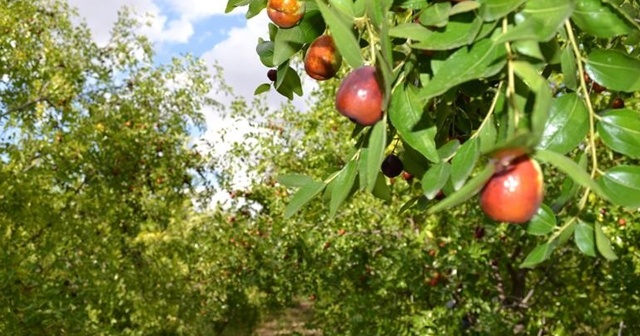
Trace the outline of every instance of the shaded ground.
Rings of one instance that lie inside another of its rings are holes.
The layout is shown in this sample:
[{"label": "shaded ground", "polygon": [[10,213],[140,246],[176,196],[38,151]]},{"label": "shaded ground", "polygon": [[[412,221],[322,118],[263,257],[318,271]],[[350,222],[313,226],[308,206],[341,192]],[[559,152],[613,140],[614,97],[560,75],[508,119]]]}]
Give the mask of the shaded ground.
[{"label": "shaded ground", "polygon": [[305,326],[306,322],[311,320],[313,313],[311,306],[308,302],[300,302],[295,306],[287,309],[277,316],[268,317],[265,321],[259,325],[254,334],[256,336],[294,335],[315,336],[323,335],[321,331],[316,329],[307,329]]}]

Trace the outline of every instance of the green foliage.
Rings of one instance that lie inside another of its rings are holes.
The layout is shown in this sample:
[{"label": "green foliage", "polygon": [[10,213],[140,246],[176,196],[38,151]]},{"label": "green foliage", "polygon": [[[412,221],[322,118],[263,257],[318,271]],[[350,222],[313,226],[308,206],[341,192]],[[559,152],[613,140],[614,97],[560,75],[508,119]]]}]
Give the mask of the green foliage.
[{"label": "green foliage", "polygon": [[[322,131],[333,125],[335,88],[347,69],[336,80],[322,83],[321,104],[308,113],[309,124],[279,113],[276,118],[296,135],[277,146],[295,149],[296,159],[271,159],[263,173],[272,172],[286,180],[303,173],[311,177],[305,184],[289,185],[293,194],[286,207],[287,222],[281,224],[281,231],[311,223],[314,232],[300,236],[321,246],[319,232],[358,232],[352,237],[338,235],[329,247],[323,243],[327,261],[318,263],[317,255],[307,254],[308,272],[320,298],[315,304],[323,330],[329,334],[461,334],[463,327],[481,335],[503,329],[514,333],[587,334],[612,334],[630,323],[629,314],[638,310],[637,298],[627,297],[624,304],[613,304],[619,285],[637,273],[636,226],[622,217],[638,219],[637,119],[640,107],[638,48],[640,9],[635,1],[464,1],[459,3],[423,1],[306,1],[316,4],[350,69],[373,64],[379,72],[385,98],[385,118],[370,129],[341,122],[337,139]],[[546,199],[536,216],[522,228],[490,222],[472,200],[498,169],[492,156],[504,149],[525,152],[543,163]],[[371,153],[397,153],[411,177],[408,185],[373,174],[375,159],[369,159]],[[453,247],[431,260],[431,250],[441,238]],[[446,277],[446,289],[425,291],[426,283],[438,283]],[[349,272],[364,265],[364,277],[355,282]],[[381,123],[386,125],[385,142],[376,136]],[[443,308],[452,296],[458,304],[454,311]],[[592,300],[593,309],[579,305],[583,297]],[[377,192],[382,178],[390,192]],[[624,287],[637,292],[632,280]],[[294,48],[303,54],[307,44]],[[338,266],[341,259],[350,260],[342,267]],[[229,1],[230,8],[242,6]]]}]

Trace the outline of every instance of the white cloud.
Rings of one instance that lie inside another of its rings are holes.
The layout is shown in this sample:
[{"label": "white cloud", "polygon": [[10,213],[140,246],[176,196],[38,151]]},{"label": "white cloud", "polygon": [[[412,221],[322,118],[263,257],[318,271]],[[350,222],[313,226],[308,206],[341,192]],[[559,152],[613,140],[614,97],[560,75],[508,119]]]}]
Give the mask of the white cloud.
[{"label": "white cloud", "polygon": [[226,0],[168,0],[169,6],[182,17],[189,19],[196,19],[220,14],[224,14],[226,6]]}]

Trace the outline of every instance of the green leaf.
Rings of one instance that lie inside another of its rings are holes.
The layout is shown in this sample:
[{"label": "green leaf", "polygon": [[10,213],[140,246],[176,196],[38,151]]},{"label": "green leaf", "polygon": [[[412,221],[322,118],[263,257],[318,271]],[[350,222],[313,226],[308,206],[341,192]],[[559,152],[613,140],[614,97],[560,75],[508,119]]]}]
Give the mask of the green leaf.
[{"label": "green leaf", "polygon": [[542,204],[538,210],[536,214],[529,222],[527,228],[527,233],[532,235],[541,236],[551,233],[557,224],[556,218],[553,212],[546,204]]},{"label": "green leaf", "polygon": [[451,169],[449,163],[445,162],[441,162],[432,166],[423,176],[421,183],[424,194],[426,198],[430,200],[434,198],[444,186],[449,178]]},{"label": "green leaf", "polygon": [[269,83],[262,83],[264,84],[260,84],[256,89],[255,88],[254,95],[258,95],[269,91],[271,87],[271,84]]},{"label": "green leaf", "polygon": [[596,256],[595,247],[595,240],[594,229],[591,225],[580,220],[578,220],[578,223],[575,229],[574,235],[574,239],[576,244],[580,251],[586,255],[594,257]]},{"label": "green leaf", "polygon": [[454,190],[459,190],[472,172],[480,155],[479,144],[476,137],[465,142],[458,150],[451,163],[451,180]]},{"label": "green leaf", "polygon": [[610,110],[604,113],[597,125],[597,130],[602,140],[608,147],[617,152],[635,158],[640,158],[640,113],[627,109],[619,109],[617,110]]},{"label": "green leaf", "polygon": [[482,26],[482,20],[477,16],[472,13],[464,13],[450,18],[448,24],[444,27],[432,30],[425,28],[419,24],[403,24],[390,29],[389,34],[393,36],[408,38],[416,42],[411,45],[411,48],[431,50],[448,50],[471,44],[475,39]]},{"label": "green leaf", "polygon": [[420,93],[420,98],[425,101],[442,94],[448,90],[462,83],[476,79],[489,77],[499,72],[504,66],[506,62],[506,51],[503,44],[498,44],[489,39],[485,39],[477,42],[469,48],[461,48],[449,56],[440,67],[447,70],[437,72],[432,79],[428,82]]},{"label": "green leaf", "polygon": [[365,162],[366,168],[363,172],[361,169],[361,174],[365,175],[366,190],[370,192],[374,188],[381,164],[383,160],[386,143],[387,129],[387,125],[385,120],[381,120],[371,128],[367,149],[368,149]]},{"label": "green leaf", "polygon": [[324,32],[325,26],[322,16],[318,10],[309,10],[308,7],[301,22],[297,25],[291,28],[285,29],[278,29],[275,38],[275,42],[273,58],[273,64],[279,65],[288,61],[294,55],[301,50],[304,45],[310,43]]},{"label": "green leaf", "polygon": [[571,47],[567,45],[564,49],[561,54],[561,67],[563,76],[564,84],[570,89],[574,91],[578,91],[578,82],[577,78],[578,70],[576,62],[575,55]]},{"label": "green leaf", "polygon": [[291,174],[287,175],[277,176],[277,182],[289,188],[300,188],[306,185],[313,183],[314,181],[313,179],[307,176],[298,174]]},{"label": "green leaf", "polygon": [[460,146],[460,141],[457,139],[452,139],[443,145],[437,150],[438,152],[438,156],[440,157],[441,161],[447,161],[451,159],[455,154]]},{"label": "green leaf", "polygon": [[227,3],[225,10],[225,13],[229,13],[230,12],[237,7],[240,7],[245,6],[251,3],[254,0],[229,0]]},{"label": "green leaf", "polygon": [[554,151],[561,154],[565,154],[575,148],[583,141],[587,134],[589,129],[589,112],[583,100],[575,93],[569,93],[554,99],[551,104],[549,117],[543,131],[541,142],[538,147]]},{"label": "green leaf", "polygon": [[485,21],[494,21],[503,17],[514,11],[523,4],[526,0],[477,0],[481,5],[480,10],[480,14]]},{"label": "green leaf", "polygon": [[543,0],[538,0],[534,1],[527,1],[523,10],[516,14],[516,26],[508,30],[506,33],[499,37],[499,42],[505,42],[519,40],[525,40],[548,41],[555,37],[557,32],[571,14],[573,10],[574,5],[573,1]]},{"label": "green leaf", "polygon": [[591,52],[588,57],[585,67],[586,71],[591,78],[599,84],[611,90],[629,92],[640,91],[640,60],[622,52],[615,50],[598,49]]},{"label": "green leaf", "polygon": [[330,29],[336,45],[339,51],[351,68],[355,69],[365,65],[360,50],[360,46],[352,31],[352,27],[351,26],[353,22],[340,16],[342,15],[337,10],[332,7],[328,7],[323,1],[318,1],[317,3],[324,19]]},{"label": "green leaf", "polygon": [[449,195],[449,196],[428,209],[427,213],[431,214],[448,209],[464,202],[471,198],[479,192],[490,178],[491,178],[495,171],[495,165],[491,164],[487,164],[485,168],[479,173],[466,183],[463,187]]},{"label": "green leaf", "polygon": [[610,201],[617,205],[632,209],[636,209],[640,208],[640,166],[619,165],[608,170],[597,181]]},{"label": "green leaf", "polygon": [[424,10],[421,14],[419,18],[420,22],[423,26],[430,27],[443,27],[447,25],[449,17],[449,11],[451,7],[451,2],[443,2],[441,3],[433,3]]},{"label": "green leaf", "polygon": [[337,212],[338,207],[345,201],[354,185],[357,173],[357,160],[354,159],[348,162],[335,179],[333,189],[331,194],[330,207],[330,217],[334,217]]},{"label": "green leaf", "polygon": [[557,245],[557,241],[552,241],[539,245],[532,250],[527,256],[524,261],[520,264],[520,268],[532,268],[548,259]]},{"label": "green leaf", "polygon": [[551,164],[566,174],[576,182],[582,186],[590,189],[602,197],[607,198],[600,187],[583,168],[569,158],[561,154],[551,151],[542,149],[538,149],[536,152],[535,157],[540,160]]},{"label": "green leaf", "polygon": [[371,192],[376,197],[383,200],[387,201],[391,201],[392,198],[390,189],[386,182],[386,179],[384,175],[380,172],[379,172],[376,177],[374,187]]},{"label": "green leaf", "polygon": [[462,13],[464,13],[476,10],[480,7],[480,3],[476,1],[461,1],[463,2],[459,2],[449,9],[449,16],[453,16]]},{"label": "green leaf", "polygon": [[419,152],[430,161],[435,163],[440,161],[434,139],[437,131],[435,126],[432,125],[426,114],[423,113],[423,105],[417,98],[411,87],[406,87],[401,85],[396,88],[392,97],[389,110],[389,117],[392,123],[404,141]]},{"label": "green leaf", "polygon": [[285,219],[289,218],[297,212],[307,203],[317,195],[324,189],[326,185],[324,182],[312,181],[302,187],[296,192],[287,206],[286,206],[284,214]]},{"label": "green leaf", "polygon": [[245,19],[250,19],[258,15],[262,10],[266,8],[267,4],[267,0],[253,0],[249,5],[248,9],[245,15]]},{"label": "green leaf", "polygon": [[293,99],[293,93],[297,94],[298,96],[302,96],[303,92],[300,78],[298,74],[294,69],[289,66],[289,62],[285,62],[278,67],[277,74],[277,79],[275,85],[276,90],[284,96],[291,100]]},{"label": "green leaf", "polygon": [[618,258],[612,248],[610,241],[603,231],[600,223],[596,222],[595,225],[595,236],[596,246],[598,250],[603,257],[608,260],[614,260],[618,259]]},{"label": "green leaf", "polygon": [[602,38],[611,38],[616,36],[628,34],[631,30],[631,28],[624,18],[613,10],[612,7],[599,0],[576,0],[576,8],[572,16],[572,21],[582,30],[591,35]]},{"label": "green leaf", "polygon": [[547,122],[552,98],[551,91],[548,83],[545,78],[540,75],[537,71],[529,62],[517,61],[512,64],[516,74],[528,85],[535,95],[535,99],[531,113],[531,130],[534,138],[539,139],[545,130],[545,123]]},{"label": "green leaf", "polygon": [[485,153],[495,146],[496,141],[497,137],[497,131],[493,115],[491,115],[488,120],[484,123],[483,127],[479,131],[478,136],[480,143],[480,149],[481,153]]},{"label": "green leaf", "polygon": [[570,217],[572,218],[567,219],[562,227],[562,229],[558,236],[558,244],[561,245],[565,244],[574,234],[576,228],[578,223],[577,222],[575,217]]},{"label": "green leaf", "polygon": [[[570,177],[566,177],[563,181],[561,188],[560,194],[553,203],[551,207],[556,213],[560,211],[575,195],[579,189],[580,185],[574,182]],[[578,164],[581,169],[586,169],[587,163],[587,157],[583,152],[578,155],[576,159]]]},{"label": "green leaf", "polygon": [[346,17],[352,19],[355,17],[354,10],[354,2],[351,0],[330,0],[329,3],[330,3],[332,7],[336,8],[340,13],[341,14]]},{"label": "green leaf", "polygon": [[256,50],[261,62],[267,67],[275,67],[274,63],[273,58],[275,47],[275,43],[271,41],[266,41],[261,38],[260,37]]}]

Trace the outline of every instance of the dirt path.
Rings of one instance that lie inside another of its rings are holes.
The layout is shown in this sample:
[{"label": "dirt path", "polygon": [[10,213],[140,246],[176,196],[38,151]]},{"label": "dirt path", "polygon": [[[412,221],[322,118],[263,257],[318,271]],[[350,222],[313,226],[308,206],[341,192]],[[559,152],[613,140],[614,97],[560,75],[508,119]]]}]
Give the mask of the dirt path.
[{"label": "dirt path", "polygon": [[320,330],[308,329],[305,326],[306,322],[311,320],[313,313],[310,303],[300,302],[295,306],[287,309],[281,314],[268,319],[257,328],[254,334],[256,336],[296,335],[311,336],[319,336],[323,334]]}]

